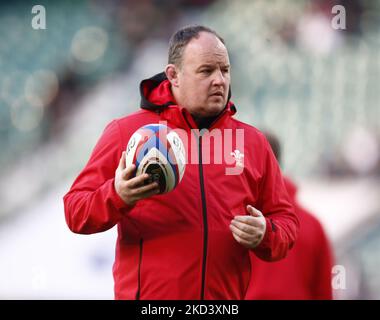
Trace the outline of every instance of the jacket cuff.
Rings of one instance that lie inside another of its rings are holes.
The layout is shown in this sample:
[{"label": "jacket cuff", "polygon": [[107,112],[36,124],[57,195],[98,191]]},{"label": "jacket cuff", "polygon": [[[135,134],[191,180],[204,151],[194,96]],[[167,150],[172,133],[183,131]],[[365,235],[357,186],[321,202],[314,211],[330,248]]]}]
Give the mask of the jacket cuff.
[{"label": "jacket cuff", "polygon": [[274,230],[273,229],[274,225],[273,227],[271,220],[267,218],[265,218],[266,222],[266,230],[263,238],[259,245],[254,249],[254,251],[258,251],[265,250],[271,247],[271,235]]},{"label": "jacket cuff", "polygon": [[132,206],[130,206],[124,202],[124,201],[118,194],[115,189],[114,183],[114,179],[111,180],[112,185],[111,192],[111,196],[112,202],[114,206],[118,211],[119,209],[121,213],[125,213],[131,209],[132,209]]}]

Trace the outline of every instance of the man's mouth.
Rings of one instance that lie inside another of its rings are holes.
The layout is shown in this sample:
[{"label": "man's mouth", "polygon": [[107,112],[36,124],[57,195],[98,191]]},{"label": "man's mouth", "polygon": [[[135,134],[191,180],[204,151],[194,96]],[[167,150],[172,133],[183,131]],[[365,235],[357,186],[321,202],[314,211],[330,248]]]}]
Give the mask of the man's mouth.
[{"label": "man's mouth", "polygon": [[212,93],[211,96],[217,96],[224,97],[224,96],[223,92],[217,91],[219,92]]}]

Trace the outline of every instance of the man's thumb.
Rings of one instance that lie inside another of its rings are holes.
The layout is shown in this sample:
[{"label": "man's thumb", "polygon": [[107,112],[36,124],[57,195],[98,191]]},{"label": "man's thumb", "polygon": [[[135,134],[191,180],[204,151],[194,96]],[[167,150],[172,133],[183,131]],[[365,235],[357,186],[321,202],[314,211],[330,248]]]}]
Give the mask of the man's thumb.
[{"label": "man's thumb", "polygon": [[262,216],[264,215],[260,212],[262,211],[257,210],[257,209],[250,205],[247,205],[247,210],[250,215],[256,217]]}]

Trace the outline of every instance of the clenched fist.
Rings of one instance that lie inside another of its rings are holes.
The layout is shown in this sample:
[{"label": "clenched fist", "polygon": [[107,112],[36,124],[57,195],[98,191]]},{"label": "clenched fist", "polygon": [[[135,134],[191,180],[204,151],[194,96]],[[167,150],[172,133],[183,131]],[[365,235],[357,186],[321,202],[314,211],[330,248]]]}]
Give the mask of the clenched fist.
[{"label": "clenched fist", "polygon": [[260,243],[264,237],[266,229],[266,222],[265,218],[261,212],[252,206],[248,205],[247,210],[250,215],[241,215],[235,216],[230,225],[230,229],[232,232],[232,234],[236,241],[245,247],[249,249],[253,249],[257,247]]}]

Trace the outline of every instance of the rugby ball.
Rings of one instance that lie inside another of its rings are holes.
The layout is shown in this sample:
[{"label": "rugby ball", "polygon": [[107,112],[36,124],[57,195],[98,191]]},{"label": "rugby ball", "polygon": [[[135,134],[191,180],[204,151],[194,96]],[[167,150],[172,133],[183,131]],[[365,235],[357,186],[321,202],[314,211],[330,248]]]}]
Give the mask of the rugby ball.
[{"label": "rugby ball", "polygon": [[135,176],[147,173],[151,176],[144,184],[148,184],[154,181],[158,182],[161,193],[166,193],[172,191],[180,182],[184,174],[186,164],[185,161],[185,149],[182,141],[178,134],[167,126],[162,124],[148,124],[138,129],[131,137],[126,148],[126,167],[132,164],[136,164]]}]

